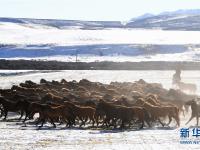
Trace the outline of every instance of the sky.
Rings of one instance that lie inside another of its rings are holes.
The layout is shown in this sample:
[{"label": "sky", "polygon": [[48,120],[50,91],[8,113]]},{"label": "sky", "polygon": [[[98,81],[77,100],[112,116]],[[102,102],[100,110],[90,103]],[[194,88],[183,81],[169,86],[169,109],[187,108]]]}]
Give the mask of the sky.
[{"label": "sky", "polygon": [[141,15],[146,13],[150,13],[157,14],[164,11],[173,11],[181,9],[200,9],[200,0],[0,0],[0,17],[28,18],[53,19],[57,19],[80,20],[89,20],[98,21],[102,20],[109,21],[107,20],[114,21],[127,21],[133,18]]}]

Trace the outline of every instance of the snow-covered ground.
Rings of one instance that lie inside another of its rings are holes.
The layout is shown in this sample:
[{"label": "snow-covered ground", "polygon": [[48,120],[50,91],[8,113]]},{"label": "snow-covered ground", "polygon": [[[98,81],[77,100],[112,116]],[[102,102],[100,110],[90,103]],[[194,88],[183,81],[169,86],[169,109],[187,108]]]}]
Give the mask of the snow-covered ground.
[{"label": "snow-covered ground", "polygon": [[78,55],[77,57],[74,55],[57,55],[51,56],[33,57],[20,57],[2,58],[0,59],[13,60],[28,60],[47,61],[52,61],[71,62],[77,62],[75,61],[82,62],[99,62],[103,61],[118,62],[132,62],[151,61],[174,61],[172,62],[181,61],[191,61],[189,62],[196,61],[200,62],[200,51],[190,51],[188,52],[179,53],[167,54],[161,54],[145,55],[147,54],[136,56],[131,56],[117,55],[107,56],[89,55]]},{"label": "snow-covered ground", "polygon": [[[195,125],[195,120],[194,120],[186,126],[185,123],[189,118],[189,113],[185,118],[181,116],[181,127],[179,128],[174,128],[174,122],[172,123],[171,128],[163,128],[157,127],[150,129],[121,131],[117,130],[112,131],[108,130],[86,129],[80,129],[76,128],[70,129],[65,129],[62,125],[57,127],[56,129],[52,129],[50,124],[45,125],[44,129],[40,130],[33,124],[27,124],[26,128],[21,123],[11,120],[7,122],[0,121],[0,149],[15,149],[19,150],[28,149],[48,149],[52,150],[56,149],[60,150],[67,149],[104,149],[134,149],[138,150],[161,149],[199,149],[199,145],[191,144],[180,144],[181,139],[180,137],[180,128],[184,127],[190,127]],[[112,81],[117,81],[122,82],[126,81],[133,82],[142,78],[148,82],[153,82],[162,83],[165,88],[171,88],[171,81],[174,71],[103,71],[79,70],[57,71],[47,72],[22,70],[18,71],[10,70],[1,70],[0,73],[3,73],[3,76],[0,76],[0,88],[9,88],[14,84],[18,84],[27,80],[31,80],[37,82],[42,78],[49,80],[61,80],[63,77],[67,80],[78,80],[85,78],[94,81],[105,83],[109,83]],[[182,71],[182,81],[190,83],[196,83],[200,90],[200,71]],[[198,140],[198,138],[194,138],[194,140]],[[14,74],[16,72],[19,74]]]},{"label": "snow-covered ground", "polygon": [[172,31],[155,29],[139,29],[117,28],[107,28],[91,30],[87,29],[82,29],[70,27],[61,29],[51,26],[40,24],[27,23],[25,24],[22,23],[0,22],[0,59],[10,59],[43,60],[71,61],[75,61],[75,55],[78,54],[78,60],[86,62],[99,61],[120,61],[118,62],[127,61],[162,61],[164,57],[164,61],[199,61],[199,54],[200,56],[199,47],[200,31],[180,31],[170,30]]},{"label": "snow-covered ground", "polygon": [[200,55],[199,49],[200,45],[156,45],[134,44],[114,44],[92,45],[67,46],[51,45],[46,44],[42,45],[0,45],[0,59],[16,60],[20,59],[31,60],[54,60],[59,61],[72,62],[76,61],[76,54],[78,61],[84,62],[105,61],[123,62],[128,61],[132,62],[145,61],[199,61],[200,59],[199,55]]},{"label": "snow-covered ground", "polygon": [[[7,149],[24,150],[29,149],[46,150],[44,149],[53,150],[55,149],[60,150],[66,149],[75,150],[86,150],[90,149],[105,150],[115,149],[132,150],[153,150],[164,149],[168,150],[199,149],[199,145],[191,144],[180,144],[181,139],[180,136],[180,128],[174,128],[172,123],[172,128],[165,128],[157,127],[149,129],[120,131],[118,130],[110,131],[112,130],[82,129],[75,128],[69,129],[63,128],[63,125],[59,126],[55,129],[51,128],[50,124],[45,125],[43,129],[39,130],[34,124],[28,124],[26,128],[20,123],[15,120],[10,120],[7,122],[0,121],[0,134],[1,132],[0,141],[0,149]],[[189,127],[195,124],[195,119],[187,126],[184,125],[188,119],[189,115],[186,117],[181,117],[181,127]],[[193,140],[197,140],[194,137]]]},{"label": "snow-covered ground", "polygon": [[199,44],[200,35],[200,31],[171,31],[155,30],[133,29],[125,29],[121,28],[113,29],[91,30],[69,29],[65,29],[59,30],[61,29],[45,26],[43,25],[21,24],[4,22],[0,22],[0,43],[7,44],[37,44],[35,45],[44,44],[48,44],[71,45],[77,45],[100,44]]}]

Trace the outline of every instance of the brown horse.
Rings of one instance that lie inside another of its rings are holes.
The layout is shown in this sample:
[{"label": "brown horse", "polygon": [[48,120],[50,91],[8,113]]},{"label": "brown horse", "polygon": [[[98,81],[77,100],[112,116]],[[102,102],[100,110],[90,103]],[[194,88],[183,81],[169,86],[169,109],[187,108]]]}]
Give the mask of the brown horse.
[{"label": "brown horse", "polygon": [[82,127],[82,125],[85,125],[85,121],[86,123],[88,119],[91,120],[93,125],[91,126],[94,126],[95,121],[94,117],[95,113],[95,108],[94,108],[87,106],[80,106],[76,105],[71,102],[65,101],[64,103],[66,107],[69,107],[73,114],[78,117],[79,121],[80,119],[81,121],[80,127]]},{"label": "brown horse", "polygon": [[54,121],[60,119],[61,117],[62,121],[66,122],[66,126],[71,126],[71,122],[72,123],[70,119],[72,118],[72,116],[68,110],[68,108],[62,105],[55,107],[49,106],[51,105],[43,104],[35,103],[31,103],[30,107],[28,108],[32,109],[33,112],[39,112],[40,115],[39,120],[37,123],[42,122],[41,126],[39,127],[42,127],[45,121],[50,121],[50,122],[55,128],[56,126],[54,122]]},{"label": "brown horse", "polygon": [[29,108],[29,107],[31,103],[28,101],[24,99],[22,100],[18,100],[16,104],[16,108],[17,108],[22,112],[23,112],[21,115],[25,113],[25,117],[23,121],[24,123],[26,121],[28,117],[31,118],[32,118]]},{"label": "brown horse", "polygon": [[43,124],[46,119],[50,119],[51,122],[54,126],[55,128],[56,126],[54,122],[54,120],[59,120],[57,119],[62,118],[62,121],[66,122],[66,126],[70,125],[68,123],[68,118],[72,116],[69,113],[68,109],[64,106],[58,106],[56,107],[47,107],[42,111],[42,115],[44,118],[41,126],[43,126]]},{"label": "brown horse", "polygon": [[[161,122],[160,117],[165,117],[168,116],[169,119],[169,122],[166,124],[169,125],[171,122],[173,117],[176,121],[178,126],[180,125],[179,110],[178,107],[176,107],[175,105],[172,104],[169,104],[158,103],[159,101],[157,101],[156,100],[149,97],[145,99],[140,98],[135,102],[135,105],[144,107],[145,102],[146,104],[149,104],[149,108],[147,110],[149,109],[151,110],[150,113],[153,113],[152,116],[153,118],[152,118],[153,120],[152,121],[158,120],[161,123],[162,126],[164,126],[164,124]],[[151,109],[153,109],[154,106],[155,106],[155,110],[151,110]],[[157,113],[161,115],[157,117]],[[154,118],[154,114],[156,115],[156,117]],[[159,111],[158,109],[160,109],[161,113]],[[163,111],[161,111],[161,109],[163,109]],[[150,107],[153,107],[150,109]],[[153,111],[155,111],[155,113]]]},{"label": "brown horse", "polygon": [[199,106],[195,100],[190,100],[192,101],[189,101],[184,104],[189,105],[190,105],[192,110],[192,113],[190,119],[187,121],[186,126],[195,116],[197,121],[197,126],[198,126],[200,111],[200,104]]},{"label": "brown horse", "polygon": [[151,120],[153,121],[157,121],[157,119],[162,126],[163,126],[165,125],[161,122],[160,117],[167,117],[167,115],[169,119],[169,123],[167,124],[168,126],[171,122],[173,117],[176,121],[178,126],[180,126],[179,110],[177,107],[171,106],[156,106],[149,104],[151,103],[145,102],[142,106],[147,109],[150,112],[151,116]]},{"label": "brown horse", "polygon": [[134,115],[134,118],[138,119],[142,124],[140,128],[141,130],[144,126],[144,122],[146,122],[147,123],[149,127],[151,127],[150,122],[149,123],[150,119],[149,113],[145,108],[141,107],[133,106],[135,107],[132,107]]},{"label": "brown horse", "polygon": [[[106,118],[104,119],[104,123],[109,123],[111,119],[112,120],[116,120],[115,121],[119,119],[121,120],[120,130],[121,129],[125,127],[125,123],[130,124],[130,122],[133,118],[134,116],[132,108],[126,107],[127,106],[114,105],[111,103],[106,102],[102,100],[100,100],[96,108],[96,111],[100,112],[105,114]],[[116,127],[116,122],[114,122],[114,127]]]},{"label": "brown horse", "polygon": [[[12,112],[18,112],[21,110],[17,107],[16,106],[17,103],[9,100],[2,97],[0,97],[0,103],[3,107],[2,111],[1,109],[2,113],[1,111],[1,117],[4,113],[4,121],[7,117],[7,115],[9,111]],[[21,119],[23,115],[23,111],[21,111],[21,115],[19,119]]]}]

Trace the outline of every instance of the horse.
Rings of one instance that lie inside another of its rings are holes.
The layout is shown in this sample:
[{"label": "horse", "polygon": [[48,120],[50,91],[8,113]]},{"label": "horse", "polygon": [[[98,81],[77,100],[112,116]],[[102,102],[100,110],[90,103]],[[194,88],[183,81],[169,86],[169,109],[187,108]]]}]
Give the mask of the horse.
[{"label": "horse", "polygon": [[71,119],[72,117],[66,106],[62,105],[55,107],[53,107],[49,105],[45,104],[41,104],[37,103],[34,102],[33,104],[32,102],[29,108],[35,113],[35,112],[39,112],[40,115],[39,120],[37,123],[37,124],[41,122],[41,126],[39,127],[43,127],[44,122],[46,121],[50,121],[50,123],[54,126],[52,127],[56,127],[56,126],[54,122],[56,120],[62,119],[62,121],[66,122],[66,126],[71,126]]},{"label": "horse", "polygon": [[78,117],[78,119],[82,121],[80,125],[81,128],[83,124],[84,125],[85,125],[85,121],[86,123],[89,118],[91,120],[93,125],[91,126],[94,126],[95,120],[94,116],[95,114],[95,108],[88,106],[80,106],[76,105],[71,102],[67,101],[64,101],[65,106],[70,108],[70,109],[74,115]]},{"label": "horse", "polygon": [[29,107],[31,103],[28,101],[24,99],[22,100],[18,100],[17,104],[16,102],[16,107],[22,112],[24,113],[25,111],[25,117],[23,121],[23,124],[27,119],[29,116],[29,119],[33,117],[30,112]]},{"label": "horse", "polygon": [[145,108],[136,106],[133,106],[132,109],[134,114],[134,118],[138,118],[136,119],[140,120],[138,121],[142,123],[140,128],[138,129],[142,129],[144,126],[144,122],[146,122],[150,128],[151,126],[151,125],[149,121],[150,121],[150,117],[149,113]]},{"label": "horse", "polygon": [[168,127],[171,122],[173,117],[176,121],[178,126],[180,126],[179,110],[177,107],[173,106],[156,106],[149,104],[151,103],[145,102],[143,102],[145,103],[141,106],[145,108],[149,111],[151,115],[151,119],[152,121],[156,121],[158,120],[160,124],[164,127],[164,124],[161,122],[160,117],[167,117],[168,115],[169,120],[168,125],[167,123]]},{"label": "horse", "polygon": [[[10,111],[13,112],[17,112],[21,110],[17,107],[16,106],[17,103],[9,100],[2,97],[0,97],[0,103],[3,107],[3,109],[1,109],[2,113],[1,111],[1,116],[2,116],[4,112],[4,119],[2,120],[6,120],[8,112]],[[21,115],[19,119],[20,120],[21,119],[23,115],[23,111],[21,111]]]},{"label": "horse", "polygon": [[68,110],[67,107],[66,107],[62,105],[59,106],[55,107],[45,107],[45,109],[43,109],[42,114],[42,116],[45,118],[41,120],[43,120],[42,123],[41,127],[42,127],[44,122],[45,122],[46,119],[50,119],[50,121],[53,125],[55,128],[56,126],[54,122],[54,120],[56,120],[63,119],[61,120],[67,123],[66,126],[68,126],[69,125],[68,118],[72,116],[70,115]]},{"label": "horse", "polygon": [[192,110],[192,113],[190,119],[186,122],[186,126],[194,117],[196,117],[197,125],[198,126],[200,111],[200,105],[198,105],[196,101],[194,100],[195,99],[191,100],[185,103],[186,105],[190,105]]},{"label": "horse", "polygon": [[106,118],[104,119],[104,123],[109,123],[110,120],[115,120],[114,125],[115,129],[116,127],[116,122],[119,118],[121,121],[120,129],[122,129],[125,127],[125,123],[131,124],[130,123],[130,122],[133,118],[134,113],[131,107],[122,106],[118,105],[114,105],[111,103],[105,102],[104,100],[100,100],[98,104],[97,103],[96,111],[101,112],[103,112],[105,114]]}]

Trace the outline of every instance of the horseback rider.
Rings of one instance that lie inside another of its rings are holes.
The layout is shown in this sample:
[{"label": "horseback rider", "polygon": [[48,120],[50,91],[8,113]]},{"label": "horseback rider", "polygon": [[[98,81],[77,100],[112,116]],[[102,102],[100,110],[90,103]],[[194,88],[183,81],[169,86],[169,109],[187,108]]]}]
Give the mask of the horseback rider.
[{"label": "horseback rider", "polygon": [[181,69],[176,69],[176,71],[174,75],[173,74],[173,79],[172,84],[176,86],[178,86],[178,85],[181,81]]}]

